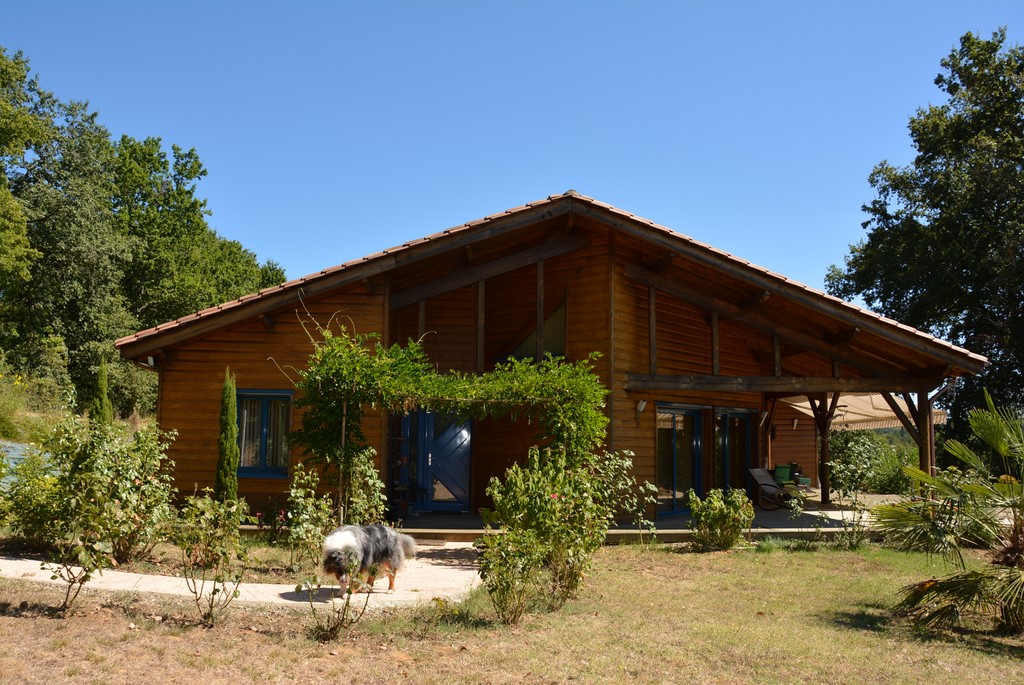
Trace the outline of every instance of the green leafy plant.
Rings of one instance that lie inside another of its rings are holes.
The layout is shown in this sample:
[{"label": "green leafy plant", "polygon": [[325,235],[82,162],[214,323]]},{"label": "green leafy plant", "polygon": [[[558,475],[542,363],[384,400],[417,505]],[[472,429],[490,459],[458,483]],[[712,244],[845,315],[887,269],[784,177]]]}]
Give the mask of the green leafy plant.
[{"label": "green leafy plant", "polygon": [[[166,456],[166,450],[174,435],[154,428],[145,428],[130,435],[112,424],[91,421],[86,427],[69,418],[56,427],[42,449],[29,450],[27,457],[13,469],[7,496],[11,505],[11,526],[13,531],[38,546],[53,547],[67,544],[69,536],[77,530],[103,544],[104,550],[116,563],[125,563],[146,556],[153,548],[173,514],[171,502],[175,492],[171,484],[173,464]],[[91,494],[84,505],[81,500],[83,491]]]},{"label": "green leafy plant", "polygon": [[867,431],[833,431],[830,435],[830,488],[839,494],[843,507],[841,511],[843,532],[834,539],[837,546],[855,550],[869,538],[867,508],[863,503],[861,497],[874,477],[878,444]]},{"label": "green leafy plant", "polygon": [[691,510],[691,522],[694,546],[699,550],[727,549],[736,545],[742,537],[743,531],[749,529],[754,517],[754,507],[744,491],[734,488],[725,493],[720,489],[714,489],[708,492],[704,500],[700,499],[692,489],[688,491],[687,497]]},{"label": "green leafy plant", "polygon": [[[608,529],[618,515],[624,512],[642,519],[643,506],[649,501],[650,489],[638,486],[630,474],[632,463],[630,457],[617,454],[584,455],[582,459],[571,460],[566,450],[532,448],[524,465],[515,464],[507,470],[503,480],[493,479],[487,489],[495,508],[484,512],[484,520],[489,528],[500,527],[507,533],[529,532],[533,535],[548,575],[547,603],[551,610],[557,609],[577,594],[595,552],[605,541]],[[508,568],[526,579],[527,574],[516,566],[501,562],[494,565],[493,576]],[[496,554],[509,554],[509,547],[494,547]],[[506,597],[516,598],[516,593],[503,593]],[[518,541],[512,548],[521,549]]]},{"label": "green leafy plant", "polygon": [[[298,572],[301,579],[295,591],[307,593],[310,618],[307,631],[312,638],[322,642],[332,641],[358,621],[365,613],[369,600],[369,592],[361,608],[354,603],[351,585],[340,589],[342,596],[340,600],[336,595],[332,584],[324,584],[321,574],[321,563],[324,538],[333,525],[334,518],[330,497],[318,494],[319,477],[315,469],[307,470],[303,464],[298,464],[294,469],[288,502],[289,544],[292,565]],[[329,607],[318,607],[317,598],[325,586],[331,594]],[[354,565],[349,570],[349,577],[353,576],[358,569]]]},{"label": "green leafy plant", "polygon": [[288,527],[288,542],[290,553],[290,566],[318,575],[324,538],[333,525],[333,514],[331,502],[328,496],[316,494],[319,483],[319,476],[313,468],[308,470],[300,463],[293,468],[292,482],[289,491],[287,517]]},{"label": "green leafy plant", "polygon": [[480,575],[499,620],[508,625],[517,624],[527,610],[531,594],[536,589],[538,576],[546,560],[546,550],[534,530],[517,528],[504,531],[490,531],[478,542],[482,549],[480,560]]},{"label": "green leafy plant", "polygon": [[[954,440],[947,441],[946,450],[966,466],[968,470],[932,476],[914,467],[906,467],[906,472],[920,488],[922,495],[874,508],[877,525],[885,534],[888,541],[902,548],[940,555],[957,570],[943,578],[923,581],[906,587],[899,608],[921,624],[932,626],[956,625],[964,614],[975,612],[993,615],[998,629],[1016,633],[1024,632],[1024,490],[1020,482],[1024,474],[1024,414],[1014,410],[997,408],[986,392],[986,407],[972,410],[968,416],[973,435],[988,448],[1008,479],[998,477],[990,470],[988,458],[965,444]],[[982,546],[989,550],[989,563],[982,569],[969,569],[961,548],[967,544]]]},{"label": "green leafy plant", "polygon": [[360,471],[358,461],[368,447],[361,429],[362,412],[369,406],[402,413],[418,408],[452,416],[478,418],[505,416],[525,416],[539,426],[538,441],[555,449],[565,449],[572,459],[583,459],[602,444],[608,419],[603,410],[606,391],[591,366],[596,354],[573,364],[551,355],[539,360],[512,360],[496,365],[493,372],[472,376],[454,372],[439,374],[416,341],[385,347],[376,335],[352,334],[342,325],[339,334],[315,324],[319,337],[309,335],[314,347],[305,370],[299,371],[297,405],[304,410],[301,428],[293,433],[293,440],[307,448],[310,462],[327,466],[337,481],[341,517],[349,517],[351,490],[364,486],[360,479],[371,471]]},{"label": "green leafy plant", "polygon": [[868,480],[867,487],[870,492],[886,494],[907,494],[911,485],[911,480],[904,471],[904,467],[916,463],[917,459],[917,451],[908,446],[888,445],[881,445],[877,454],[873,471],[871,476]]},{"label": "green leafy plant", "polygon": [[240,526],[249,520],[247,506],[244,500],[221,501],[213,497],[211,489],[206,489],[202,495],[194,495],[187,498],[170,535],[171,540],[180,550],[184,578],[203,622],[211,627],[239,594],[238,588],[248,561],[248,552],[241,539]]},{"label": "green leafy plant", "polygon": [[[335,592],[333,584],[324,585],[318,575],[311,575],[296,587],[296,592],[307,592],[311,620],[307,627],[308,635],[319,642],[327,642],[335,640],[346,630],[359,621],[365,614],[369,603],[370,593],[366,593],[361,607],[354,600],[354,592],[351,583],[340,589],[341,595],[340,601]],[[330,604],[324,608],[318,608],[316,600],[325,586],[330,593]],[[358,570],[354,562],[348,569],[349,578]]]},{"label": "green leafy plant", "polygon": [[12,467],[7,492],[9,511],[9,524],[13,533],[33,546],[45,547],[55,542],[57,531],[52,522],[64,517],[66,503],[60,498],[54,469],[37,446],[30,446],[23,459]]},{"label": "green leafy plant", "polygon": [[347,507],[345,518],[346,522],[353,525],[365,525],[382,522],[385,518],[387,505],[386,487],[379,475],[375,462],[376,451],[372,448],[366,448],[355,454],[349,465],[350,469],[348,477],[349,487],[346,491],[345,503]]}]

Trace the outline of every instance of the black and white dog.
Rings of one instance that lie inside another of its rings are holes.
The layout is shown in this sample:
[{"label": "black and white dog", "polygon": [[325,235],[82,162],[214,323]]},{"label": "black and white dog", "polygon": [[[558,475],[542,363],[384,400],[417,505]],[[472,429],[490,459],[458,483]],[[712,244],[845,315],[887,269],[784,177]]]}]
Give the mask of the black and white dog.
[{"label": "black and white dog", "polygon": [[343,588],[354,580],[359,581],[365,576],[366,592],[372,591],[372,587],[381,570],[387,575],[389,580],[388,593],[394,593],[395,575],[402,566],[406,556],[415,556],[416,544],[413,538],[378,523],[366,526],[343,526],[336,529],[327,536],[324,543],[323,566],[325,572],[334,574]]}]

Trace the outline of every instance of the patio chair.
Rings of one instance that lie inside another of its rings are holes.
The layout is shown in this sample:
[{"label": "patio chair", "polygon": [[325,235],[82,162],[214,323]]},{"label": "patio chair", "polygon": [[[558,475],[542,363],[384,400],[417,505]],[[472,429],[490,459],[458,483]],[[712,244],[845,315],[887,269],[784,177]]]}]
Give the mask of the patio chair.
[{"label": "patio chair", "polygon": [[752,468],[748,470],[754,479],[758,490],[758,505],[765,510],[778,509],[784,507],[788,508],[790,502],[796,494],[795,486],[780,483],[764,468]]}]

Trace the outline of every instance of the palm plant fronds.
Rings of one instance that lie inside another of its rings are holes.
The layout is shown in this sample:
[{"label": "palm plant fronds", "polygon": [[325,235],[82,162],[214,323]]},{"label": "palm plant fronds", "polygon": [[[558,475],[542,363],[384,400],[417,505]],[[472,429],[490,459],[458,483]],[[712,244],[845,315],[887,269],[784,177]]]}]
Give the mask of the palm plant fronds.
[{"label": "palm plant fronds", "polygon": [[[933,476],[908,467],[906,471],[923,495],[874,509],[876,524],[886,535],[889,542],[905,549],[940,555],[958,571],[944,578],[927,580],[906,587],[898,608],[923,626],[946,627],[956,624],[967,613],[991,614],[1000,630],[1024,633],[1024,485],[1024,415],[1008,409],[997,409],[986,393],[986,408],[973,410],[969,416],[972,432],[1002,461],[1003,477],[994,478],[986,460],[965,444],[953,441],[947,442],[947,450],[968,467],[967,473],[955,472]],[[991,552],[989,563],[980,569],[968,569],[961,549],[967,545],[987,549]]]}]

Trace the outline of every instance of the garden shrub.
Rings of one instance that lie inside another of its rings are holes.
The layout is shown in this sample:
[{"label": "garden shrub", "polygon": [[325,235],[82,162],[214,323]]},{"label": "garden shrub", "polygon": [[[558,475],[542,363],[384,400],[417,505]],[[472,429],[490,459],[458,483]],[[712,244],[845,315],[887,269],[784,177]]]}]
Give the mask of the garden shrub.
[{"label": "garden shrub", "polygon": [[[493,478],[486,491],[494,503],[494,510],[483,512],[487,526],[500,526],[508,533],[530,532],[534,536],[549,574],[547,597],[549,609],[556,609],[577,594],[594,552],[604,543],[609,526],[623,510],[641,519],[649,488],[639,488],[630,474],[632,463],[630,457],[616,454],[586,455],[573,464],[565,450],[531,448],[525,465],[515,464],[507,470],[504,481]],[[504,562],[496,562],[492,575],[517,567]],[[508,554],[510,549],[494,542],[494,554]],[[517,543],[511,549],[522,549]],[[485,546],[484,557],[489,553]]]},{"label": "garden shrub", "polygon": [[917,464],[917,453],[915,449],[894,445],[880,445],[876,455],[874,469],[866,483],[867,490],[874,493],[885,494],[903,494],[908,492],[912,482],[904,470],[905,466]]},{"label": "garden shrub", "polygon": [[172,529],[170,540],[180,548],[184,578],[203,622],[211,626],[239,594],[238,588],[248,561],[248,552],[241,539],[240,526],[249,521],[248,508],[244,500],[221,501],[212,496],[212,490],[206,489],[203,494],[188,496]]},{"label": "garden shrub", "polygon": [[534,530],[514,528],[501,532],[490,532],[481,539],[482,552],[480,562],[480,574],[499,620],[509,626],[519,622],[528,607],[530,596],[536,585],[539,572],[545,562],[546,550]]},{"label": "garden shrub", "polygon": [[130,437],[113,425],[97,422],[84,426],[69,418],[56,427],[41,449],[30,449],[25,458],[14,468],[7,492],[10,509],[10,525],[15,534],[44,549],[45,566],[68,585],[61,610],[66,612],[93,574],[115,563],[127,561],[149,553],[171,512],[170,462],[163,456],[169,436],[155,429],[139,431]]},{"label": "garden shrub", "polygon": [[32,546],[45,547],[54,544],[59,529],[52,524],[67,517],[66,501],[60,497],[56,475],[53,468],[41,451],[33,446],[26,453],[25,457],[12,468],[7,490],[7,498],[9,509],[9,524],[13,533]]},{"label": "garden shrub", "polygon": [[348,485],[344,493],[344,523],[351,525],[366,525],[383,522],[386,515],[387,504],[386,487],[381,478],[375,462],[376,451],[372,448],[367,447],[355,453],[351,459],[347,481]]},{"label": "garden shrub", "polygon": [[708,492],[704,500],[700,499],[692,489],[688,491],[687,497],[691,510],[691,523],[694,545],[698,550],[725,549],[735,546],[742,537],[743,531],[749,528],[754,518],[754,510],[751,502],[744,491],[734,488],[725,493],[720,489],[714,489]]},{"label": "garden shrub", "polygon": [[333,508],[330,499],[327,495],[317,495],[319,477],[315,469],[306,470],[303,464],[299,463],[293,468],[292,481],[289,492],[287,513],[288,533],[288,543],[291,557],[290,564],[293,568],[300,568],[318,576],[319,567],[325,535],[332,529],[334,521]]},{"label": "garden shrub", "polygon": [[[46,445],[45,451],[56,476],[56,497],[67,498],[82,478],[100,483],[101,491],[97,504],[102,521],[97,522],[97,534],[110,545],[112,557],[119,563],[125,563],[148,555],[173,516],[172,500],[176,492],[171,484],[173,464],[166,456],[166,450],[174,436],[152,427],[128,435],[123,429],[110,424],[94,422],[85,427],[68,420],[58,427]],[[51,502],[58,515],[69,512],[58,503]]]}]

